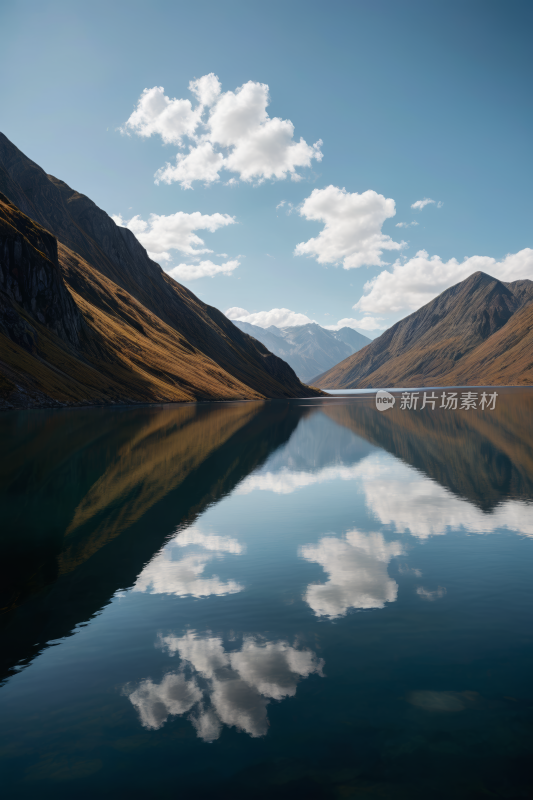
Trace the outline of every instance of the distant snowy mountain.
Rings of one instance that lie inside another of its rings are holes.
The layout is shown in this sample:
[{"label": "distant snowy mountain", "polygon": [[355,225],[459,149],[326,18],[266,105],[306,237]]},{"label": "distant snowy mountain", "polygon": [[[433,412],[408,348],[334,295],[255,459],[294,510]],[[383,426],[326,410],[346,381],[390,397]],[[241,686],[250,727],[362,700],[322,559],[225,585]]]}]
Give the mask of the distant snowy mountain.
[{"label": "distant snowy mountain", "polygon": [[316,323],[280,328],[273,325],[265,329],[245,322],[234,321],[235,325],[262,343],[274,354],[285,360],[293,368],[300,380],[307,382],[317,375],[329,369],[371,342],[369,338],[351,328],[345,327],[337,331],[326,330]]}]

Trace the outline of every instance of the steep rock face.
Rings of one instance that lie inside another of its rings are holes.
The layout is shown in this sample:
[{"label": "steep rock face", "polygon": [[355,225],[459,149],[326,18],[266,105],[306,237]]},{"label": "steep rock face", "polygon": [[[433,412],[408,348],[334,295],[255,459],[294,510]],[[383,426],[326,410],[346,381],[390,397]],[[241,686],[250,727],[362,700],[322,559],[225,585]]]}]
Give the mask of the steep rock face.
[{"label": "steep rock face", "polygon": [[0,189],[26,214],[55,235],[62,244],[78,255],[94,269],[130,295],[150,312],[183,336],[189,344],[214,361],[225,371],[260,395],[267,397],[294,397],[309,394],[289,366],[267,350],[263,345],[242,332],[218,310],[203,303],[191,292],[164,273],[159,266],[149,258],[146,251],[130,231],[120,227],[88,198],[72,189],[62,181],[48,175],[9,141],[4,135],[0,133]]},{"label": "steep rock face", "polygon": [[77,346],[83,321],[80,313],[64,284],[58,263],[57,242],[55,238],[28,218],[21,216],[16,208],[4,195],[0,194],[0,301],[2,308],[0,327],[15,342],[30,350],[34,345],[35,330],[27,316],[45,325],[67,343]]},{"label": "steep rock face", "polygon": [[[515,313],[529,302],[533,292],[533,281],[521,281],[505,284],[480,271],[447,290],[425,306],[394,325],[372,343],[313,381],[324,388],[356,388],[386,386],[412,386],[424,384],[448,382],[448,375],[458,377],[467,357],[472,366],[476,350],[506,327]],[[481,382],[491,383],[491,376],[477,376]]]}]

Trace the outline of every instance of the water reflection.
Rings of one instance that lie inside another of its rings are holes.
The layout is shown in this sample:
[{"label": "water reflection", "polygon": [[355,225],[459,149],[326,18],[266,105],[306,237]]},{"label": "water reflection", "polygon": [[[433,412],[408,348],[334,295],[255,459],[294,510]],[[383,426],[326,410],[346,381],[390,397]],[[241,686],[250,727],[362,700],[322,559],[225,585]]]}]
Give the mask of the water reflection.
[{"label": "water reflection", "polygon": [[287,468],[283,468],[277,473],[269,470],[249,476],[236,490],[236,494],[248,494],[256,490],[269,491],[279,494],[290,494],[299,489],[313,485],[338,480],[349,481],[357,479],[360,474],[360,468],[358,464],[351,466],[328,466],[314,472],[298,471],[292,471]]},{"label": "water reflection", "polygon": [[267,641],[255,636],[244,637],[239,649],[225,650],[222,638],[215,636],[200,636],[194,631],[188,631],[185,635],[160,637],[159,644],[172,656],[177,655],[180,659],[180,670],[167,673],[159,684],[150,679],[144,680],[137,687],[126,686],[123,691],[136,709],[143,727],[150,729],[160,729],[170,717],[190,713],[189,719],[195,728],[198,737],[207,742],[219,738],[223,725],[247,732],[252,737],[265,736],[268,728],[267,706],[271,700],[281,700],[295,695],[299,680],[314,674],[322,676],[324,663],[312,650],[289,645],[287,641]]},{"label": "water reflection", "polygon": [[[3,675],[12,675],[1,693],[3,785],[10,797],[49,796],[150,796],[155,773],[163,794],[179,788],[186,797],[327,796],[470,797],[472,785],[487,794],[499,785],[502,796],[528,796],[531,744],[530,678],[533,667],[531,560],[533,541],[533,442],[531,434],[532,391],[502,392],[491,415],[377,413],[372,399],[213,405],[183,408],[79,410],[0,417],[0,496],[4,524],[0,541]],[[522,536],[464,536],[505,530]],[[351,609],[380,609],[376,614],[349,614]],[[327,662],[329,680],[321,681],[323,660]]]},{"label": "water reflection", "polygon": [[367,506],[381,524],[390,526],[398,533],[408,532],[422,540],[430,536],[444,534],[450,529],[465,529],[470,532],[491,533],[505,528],[527,536],[533,536],[533,505],[525,501],[510,499],[503,502],[490,511],[485,511],[468,501],[456,496],[450,491],[399,460],[386,457],[382,454],[374,454],[365,459],[357,474],[365,495]]},{"label": "water reflection", "polygon": [[315,545],[306,545],[300,548],[300,556],[308,561],[319,563],[330,578],[325,584],[309,584],[305,593],[304,599],[317,616],[326,616],[332,619],[345,615],[350,608],[360,609],[383,608],[386,602],[395,602],[399,585],[388,576],[387,566],[392,558],[402,555],[403,549],[399,542],[386,542],[381,533],[366,534],[356,530],[351,530],[342,537],[325,536]]},{"label": "water reflection", "polygon": [[529,388],[500,389],[498,405],[494,412],[449,412],[444,410],[409,412],[399,410],[399,403],[385,414],[376,411],[373,397],[358,398],[351,402],[322,402],[321,409],[328,418],[347,430],[395,456],[453,493],[485,511],[491,511],[510,497],[520,500],[533,500],[533,442],[531,424],[533,413],[533,390]]},{"label": "water reflection", "polygon": [[[240,555],[246,549],[234,538],[204,533],[197,528],[192,527],[175,535],[140,573],[133,587],[133,592],[147,592],[151,594],[172,594],[183,597],[190,595],[197,598],[214,595],[218,596],[240,592],[245,587],[233,580],[223,582],[217,576],[207,577],[203,574],[209,562],[216,558],[223,558],[225,554]],[[178,556],[184,547],[188,549],[187,554],[180,558]]]},{"label": "water reflection", "polygon": [[[3,646],[0,655],[0,681],[30,662],[46,643],[70,635],[78,624],[94,617],[118,591],[133,585],[172,531],[195,523],[204,510],[232,492],[237,485],[286,442],[311,409],[303,409],[294,404],[253,402],[161,407],[16,412],[0,414],[0,504],[3,524],[0,539],[0,618]],[[191,563],[187,584],[199,580],[200,560]]]}]

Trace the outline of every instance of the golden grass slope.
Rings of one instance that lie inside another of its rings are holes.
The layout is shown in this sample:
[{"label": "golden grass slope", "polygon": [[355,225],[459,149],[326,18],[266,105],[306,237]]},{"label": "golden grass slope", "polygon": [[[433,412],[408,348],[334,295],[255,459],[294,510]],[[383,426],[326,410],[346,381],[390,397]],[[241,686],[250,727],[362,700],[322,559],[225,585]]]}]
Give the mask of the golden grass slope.
[{"label": "golden grass slope", "polygon": [[481,272],[477,272],[464,281],[447,290],[425,306],[397,323],[364,348],[313,380],[314,384],[326,389],[393,387],[414,387],[424,385],[533,385],[533,341],[532,332],[533,306],[533,281],[521,281],[505,284]]},{"label": "golden grass slope", "polygon": [[[156,347],[163,349],[169,342],[159,343],[137,318],[141,306],[151,317],[150,329],[154,330],[153,317],[166,326],[165,336],[168,341],[168,328],[174,331],[180,344],[176,357],[183,361],[183,348],[190,347],[197,369],[189,375],[183,369],[173,372],[173,350],[164,359],[162,351],[153,366],[153,346],[146,364],[148,375],[162,380],[165,399],[176,399],[182,394],[191,399],[215,399],[231,396],[246,397],[298,397],[321,394],[302,384],[289,366],[255,339],[242,332],[219,310],[204,303],[189,290],[175,281],[154,262],[130,230],[117,225],[108,215],[87,197],[45,172],[0,133],[0,189],[22,212],[55,237],[79,262],[69,272],[69,286],[80,297],[131,326],[142,336],[130,347],[139,349],[137,361],[143,361],[143,337],[146,333]],[[89,285],[98,283],[97,276],[113,286],[113,295],[106,299],[100,290],[85,295]],[[140,391],[147,402],[154,402],[152,394],[145,395],[144,382]],[[217,367],[199,363],[200,354]],[[161,387],[156,380],[155,393],[159,400]],[[93,272],[87,280],[87,267]],[[127,305],[136,310],[129,314]],[[202,374],[201,385],[196,382]],[[137,362],[133,369],[140,370]]]},{"label": "golden grass slope", "polygon": [[[0,331],[0,399],[5,407],[86,404],[175,402],[222,399],[259,399],[265,396],[231,374],[189,341],[184,335],[151,312],[127,292],[59,242],[57,246],[58,262],[66,290],[82,320],[75,344],[62,338],[32,315],[33,298],[21,296],[19,302],[3,294],[3,302],[7,310],[15,316],[17,329],[31,332],[30,340]],[[38,236],[53,238],[9,203],[0,201],[0,237],[18,237],[16,244],[23,244],[33,259],[25,265],[32,270],[52,270],[54,266],[47,254],[38,249]],[[269,392],[284,394],[286,388],[266,374],[257,378]],[[20,273],[19,265],[8,264],[11,278]],[[254,370],[243,353],[244,369]]]}]

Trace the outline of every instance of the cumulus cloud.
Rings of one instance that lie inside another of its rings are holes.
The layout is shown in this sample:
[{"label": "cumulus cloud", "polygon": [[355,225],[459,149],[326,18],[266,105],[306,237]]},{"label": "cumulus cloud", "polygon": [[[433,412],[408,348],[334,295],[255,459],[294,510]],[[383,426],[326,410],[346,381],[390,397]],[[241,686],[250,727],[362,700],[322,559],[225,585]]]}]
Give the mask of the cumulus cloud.
[{"label": "cumulus cloud", "polygon": [[363,297],[352,307],[364,313],[391,313],[416,310],[430,301],[443,291],[477,271],[482,271],[502,281],[511,281],[528,278],[533,280],[533,249],[525,248],[517,253],[508,255],[499,261],[491,257],[475,256],[467,258],[460,262],[453,258],[445,262],[437,255],[430,257],[425,250],[418,251],[414,257],[406,261],[397,260],[390,270],[385,270],[365,284]]},{"label": "cumulus cloud", "polygon": [[329,330],[337,331],[344,327],[368,331],[380,330],[385,328],[386,326],[381,318],[370,316],[365,316],[361,319],[349,318],[340,319],[336,324],[321,326]]},{"label": "cumulus cloud", "polygon": [[397,596],[398,586],[388,575],[387,566],[391,559],[402,554],[403,550],[399,542],[387,542],[381,533],[366,534],[353,529],[341,537],[325,536],[315,545],[306,545],[300,548],[299,553],[306,560],[320,564],[328,575],[330,580],[323,584],[312,584],[308,586],[304,598],[317,616],[326,616],[332,619],[345,615],[350,608],[368,609],[373,608],[383,608],[386,602],[394,602]]},{"label": "cumulus cloud", "polygon": [[[137,578],[131,591],[155,594],[171,594],[183,597],[188,596],[196,597],[219,596],[241,592],[245,588],[234,580],[222,581],[215,575],[207,578],[204,573],[209,562],[216,557],[220,558],[227,553],[237,555],[244,552],[244,547],[235,539],[204,533],[194,527],[175,535],[144,568]],[[187,554],[181,557],[176,557],[179,553],[179,548],[191,547]]]},{"label": "cumulus cloud", "polygon": [[164,143],[181,145],[184,137],[194,136],[196,129],[199,125],[203,108],[200,106],[194,111],[190,100],[172,99],[165,95],[163,87],[153,87],[149,89],[144,89],[138,101],[135,109],[120,131],[127,134],[133,132],[146,138],[158,133],[162,138]]},{"label": "cumulus cloud", "polygon": [[218,265],[209,260],[203,260],[195,264],[190,264],[182,263],[166,271],[170,276],[176,280],[181,281],[193,280],[205,277],[213,277],[218,274],[231,275],[240,264],[239,260],[230,260]]},{"label": "cumulus cloud", "polygon": [[224,313],[228,318],[232,320],[239,320],[243,317],[249,316],[249,312],[243,308],[237,307],[231,307]]},{"label": "cumulus cloud", "polygon": [[213,233],[220,228],[235,224],[235,218],[227,214],[216,213],[208,215],[197,212],[190,213],[178,212],[171,215],[164,215],[150,214],[148,221],[142,220],[138,214],[129,220],[125,220],[119,215],[111,216],[117,225],[127,228],[132,231],[141,244],[146,248],[150,257],[156,260],[170,260],[170,250],[177,250],[181,253],[194,256],[214,252],[205,247],[204,241],[194,232],[198,230],[207,230]]},{"label": "cumulus cloud", "polygon": [[[211,73],[190,82],[189,89],[198,102],[194,108],[189,99],[172,99],[165,95],[163,87],[154,87],[143,91],[132,114],[121,129],[123,133],[135,133],[144,137],[160,135],[163,141],[183,147],[188,144],[188,153],[178,152],[174,164],[168,163],[156,173],[156,182],[179,182],[183,188],[191,188],[195,181],[212,182],[218,180],[222,169],[236,174],[241,180],[261,182],[266,179],[283,179],[290,176],[293,181],[302,179],[297,169],[310,166],[313,160],[322,160],[321,140],[310,146],[302,137],[298,142],[294,138],[294,127],[291,121],[269,116],[266,109],[270,103],[269,86],[250,80],[234,91],[223,92],[218,77]],[[228,183],[237,182],[232,177]]]},{"label": "cumulus cloud", "polygon": [[285,308],[276,308],[269,311],[264,311],[249,313],[244,309],[236,307],[232,307],[225,312],[227,317],[232,320],[236,320],[250,323],[263,328],[267,328],[272,325],[279,327],[285,327],[301,325],[309,323],[316,322],[304,314],[292,311]]},{"label": "cumulus cloud", "polygon": [[409,223],[406,222],[402,222],[396,223],[395,227],[400,228],[407,228],[417,226],[420,224],[416,221],[414,220]]},{"label": "cumulus cloud", "polygon": [[187,155],[178,153],[175,165],[168,163],[155,173],[156,183],[163,182],[169,184],[175,182],[179,182],[183,189],[191,189],[194,181],[202,181],[207,184],[218,180],[220,171],[224,165],[224,158],[222,154],[216,152],[210,142],[204,142],[191,149]]},{"label": "cumulus cloud", "polygon": [[393,241],[390,236],[383,234],[381,229],[385,221],[396,214],[394,200],[388,199],[372,190],[359,194],[350,192],[331,185],[323,189],[315,189],[300,207],[299,214],[309,220],[323,222],[324,227],[317,237],[298,244],[295,249],[295,254],[315,257],[320,264],[342,264],[345,270],[366,265],[384,265],[381,257],[384,250],[401,250],[406,244]]},{"label": "cumulus cloud", "polygon": [[[299,680],[314,674],[322,675],[323,661],[312,651],[291,646],[285,641],[262,641],[252,636],[244,638],[239,650],[226,651],[221,638],[213,636],[199,637],[195,631],[188,631],[185,635],[160,637],[159,644],[172,656],[179,656],[181,671],[167,674],[159,685],[145,679],[137,688],[125,686],[124,693],[136,708],[144,728],[159,729],[171,715],[181,715],[191,711],[190,719],[199,737],[206,741],[218,739],[224,724],[244,731],[254,738],[265,735],[268,728],[267,706],[271,699],[280,700],[295,695]],[[193,675],[188,680],[185,676],[185,670]],[[199,677],[203,688],[199,689]]]},{"label": "cumulus cloud", "polygon": [[421,210],[425,207],[430,204],[435,204],[435,200],[429,198],[425,198],[421,200],[419,200],[414,202],[411,206],[412,209]]}]

